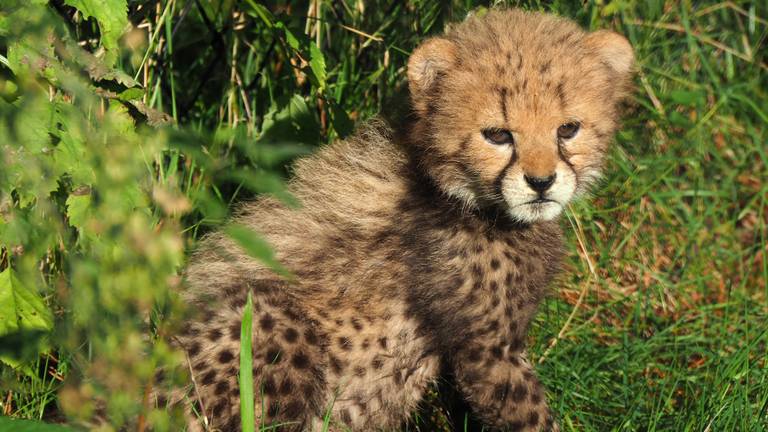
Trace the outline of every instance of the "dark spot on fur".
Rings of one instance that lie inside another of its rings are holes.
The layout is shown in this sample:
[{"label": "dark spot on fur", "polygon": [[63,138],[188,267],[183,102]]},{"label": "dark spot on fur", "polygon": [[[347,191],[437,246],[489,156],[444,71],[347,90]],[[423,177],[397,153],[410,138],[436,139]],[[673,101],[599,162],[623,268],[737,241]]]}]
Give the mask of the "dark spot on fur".
[{"label": "dark spot on fur", "polygon": [[208,336],[209,341],[214,342],[218,341],[221,338],[222,334],[219,328],[214,328],[209,331],[207,336]]},{"label": "dark spot on fur", "polygon": [[514,386],[511,396],[515,402],[520,402],[524,400],[527,395],[527,389],[524,383],[519,383]]},{"label": "dark spot on fur", "polygon": [[481,347],[475,347],[471,349],[470,349],[467,354],[467,359],[471,362],[475,363],[480,361],[482,358],[483,348]]},{"label": "dark spot on fur", "polygon": [[282,356],[280,354],[280,349],[276,347],[270,347],[267,351],[265,355],[265,364],[278,364],[282,360]]},{"label": "dark spot on fur", "polygon": [[494,386],[493,393],[493,398],[498,401],[503,401],[506,399],[508,391],[508,383],[503,383],[505,384],[497,384]]},{"label": "dark spot on fur", "polygon": [[269,404],[267,412],[267,416],[272,418],[276,417],[279,411],[279,405],[278,401],[274,400],[269,403]]},{"label": "dark spot on fur", "polygon": [[352,344],[351,340],[347,337],[339,337],[338,340],[338,344],[341,349],[347,351],[351,350],[352,346]]},{"label": "dark spot on fur", "polygon": [[517,337],[513,338],[510,344],[510,351],[516,352],[522,349],[524,345],[524,341],[521,338]]},{"label": "dark spot on fur", "polygon": [[233,298],[230,303],[230,307],[237,310],[238,309],[242,308],[246,303],[246,298],[242,296],[238,296],[238,297]]},{"label": "dark spot on fur", "polygon": [[238,320],[230,325],[229,331],[230,337],[231,339],[239,341],[241,336],[241,321]]},{"label": "dark spot on fur", "polygon": [[345,408],[340,411],[340,418],[344,423],[349,424],[352,422],[351,416],[349,410]]},{"label": "dark spot on fur", "polygon": [[334,321],[337,326],[342,326],[343,324],[343,320],[341,319],[335,319]]},{"label": "dark spot on fur", "polygon": [[370,346],[370,342],[368,338],[364,339],[362,343],[361,342],[361,347],[363,350],[367,350]]},{"label": "dark spot on fur", "polygon": [[531,411],[528,417],[528,422],[527,420],[528,425],[532,427],[536,426],[539,422],[539,415],[536,411]]},{"label": "dark spot on fur", "polygon": [[292,400],[285,405],[283,412],[284,416],[289,419],[295,419],[300,417],[305,410],[304,404],[298,400]]},{"label": "dark spot on fur", "polygon": [[298,332],[293,328],[287,328],[284,332],[283,336],[286,341],[290,343],[295,343],[298,337]]},{"label": "dark spot on fur", "polygon": [[519,359],[516,355],[510,355],[509,360],[509,361],[513,366],[517,367],[521,366],[521,363]]},{"label": "dark spot on fur", "polygon": [[543,399],[542,394],[540,388],[536,387],[538,388],[534,388],[534,390],[531,395],[531,401],[532,403],[537,405],[541,403]]},{"label": "dark spot on fur", "polygon": [[266,331],[270,331],[274,328],[275,322],[274,318],[268,313],[265,313],[261,318],[259,322],[261,329]]},{"label": "dark spot on fur", "polygon": [[541,74],[547,73],[550,69],[551,65],[551,61],[548,61],[541,65],[539,70]]},{"label": "dark spot on fur", "polygon": [[350,321],[351,324],[353,328],[357,331],[361,331],[363,328],[363,327],[360,321],[356,318],[352,318]]},{"label": "dark spot on fur", "polygon": [[293,383],[291,379],[287,377],[285,377],[281,384],[279,389],[279,393],[282,395],[286,395],[290,394],[293,390]]},{"label": "dark spot on fur", "polygon": [[198,342],[194,342],[188,349],[187,351],[190,357],[195,357],[200,352],[201,348],[200,343]]},{"label": "dark spot on fur", "polygon": [[309,365],[309,357],[303,351],[299,351],[294,354],[291,360],[291,364],[298,369],[306,369]]},{"label": "dark spot on fur", "polygon": [[523,422],[519,421],[513,421],[507,426],[506,430],[510,432],[519,432],[523,431],[524,427],[525,426]]},{"label": "dark spot on fur", "polygon": [[229,383],[226,381],[219,381],[216,385],[214,391],[215,395],[219,396],[223,394],[229,390]]},{"label": "dark spot on fur", "polygon": [[226,399],[220,399],[214,406],[212,410],[212,416],[214,417],[218,417],[223,413],[224,409],[226,406]]},{"label": "dark spot on fur", "polygon": [[490,333],[495,332],[499,329],[499,324],[498,320],[492,320],[488,325],[486,331]]},{"label": "dark spot on fur", "polygon": [[330,356],[329,360],[332,371],[337,375],[340,375],[343,371],[344,367],[341,361],[337,358],[333,356]]},{"label": "dark spot on fur", "polygon": [[383,365],[383,361],[377,356],[372,360],[371,366],[374,367],[372,368],[378,370],[379,368],[380,370]]},{"label": "dark spot on fur", "polygon": [[479,279],[483,277],[483,273],[481,267],[476,263],[471,265],[471,270],[472,274],[476,277],[475,278]]},{"label": "dark spot on fur", "polygon": [[512,282],[513,276],[511,272],[508,272],[505,277],[504,284],[508,287],[510,286]]},{"label": "dark spot on fur", "polygon": [[498,259],[494,258],[493,258],[490,263],[492,269],[494,270],[498,270],[500,266],[500,262]]},{"label": "dark spot on fur", "polygon": [[311,345],[317,345],[318,343],[318,339],[317,335],[313,329],[311,328],[307,328],[304,332],[304,337],[307,343]]},{"label": "dark spot on fur", "polygon": [[378,342],[381,348],[383,349],[387,349],[387,346],[388,342],[386,337],[382,337],[378,339]]},{"label": "dark spot on fur", "polygon": [[358,366],[354,368],[354,373],[357,377],[361,377],[365,376],[366,373],[366,369],[360,366]]},{"label": "dark spot on fur", "polygon": [[211,385],[214,381],[217,375],[215,370],[211,370],[204,374],[200,382],[204,385]]},{"label": "dark spot on fur", "polygon": [[497,291],[498,289],[498,285],[497,281],[491,281],[489,285],[489,289],[493,292]]},{"label": "dark spot on fur", "polygon": [[482,281],[478,279],[473,282],[472,290],[475,291],[479,290],[482,286]]},{"label": "dark spot on fur", "polygon": [[223,364],[227,364],[231,362],[232,361],[234,357],[232,353],[228,350],[222,350],[218,355],[218,361]]},{"label": "dark spot on fur", "polygon": [[496,346],[492,347],[490,351],[494,358],[498,360],[501,360],[503,353],[501,346]]}]

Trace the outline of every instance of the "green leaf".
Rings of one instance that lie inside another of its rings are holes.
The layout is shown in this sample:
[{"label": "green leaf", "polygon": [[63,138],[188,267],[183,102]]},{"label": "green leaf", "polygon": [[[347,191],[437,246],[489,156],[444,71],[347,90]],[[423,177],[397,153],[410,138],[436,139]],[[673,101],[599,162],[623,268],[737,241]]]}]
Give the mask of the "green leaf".
[{"label": "green leaf", "polygon": [[705,99],[705,94],[701,91],[674,90],[669,93],[669,98],[674,102],[681,105],[690,106],[694,106],[701,105]]},{"label": "green leaf", "polygon": [[261,261],[277,273],[286,276],[290,276],[288,270],[277,261],[269,244],[261,237],[251,229],[245,226],[237,224],[233,224],[225,227],[224,232],[242,248],[248,255]]},{"label": "green leaf", "polygon": [[33,290],[23,285],[11,268],[6,268],[0,275],[0,336],[11,334],[24,330],[36,330],[49,331],[53,325],[52,316],[41,297]]},{"label": "green leaf", "polygon": [[27,432],[72,432],[75,430],[61,425],[49,424],[37,421],[16,419],[8,417],[4,417],[0,416],[0,431]]},{"label": "green leaf", "polygon": [[252,191],[260,193],[267,193],[272,195],[279,199],[286,204],[292,207],[298,207],[299,203],[295,197],[287,191],[283,180],[278,176],[269,172],[261,170],[241,170],[232,171],[227,177],[239,182]]},{"label": "green leaf", "polygon": [[111,67],[117,59],[118,53],[118,41],[124,31],[128,25],[127,10],[127,4],[126,0],[65,0],[65,4],[72,6],[80,11],[85,19],[93,17],[97,20],[101,35],[101,43],[106,51],[105,59],[105,63]]},{"label": "green leaf", "polygon": [[128,101],[140,99],[144,96],[144,90],[138,87],[134,87],[123,91],[118,94],[118,98],[123,101]]},{"label": "green leaf", "polygon": [[10,267],[0,273],[0,360],[15,368],[21,368],[23,372],[25,364],[24,359],[30,359],[47,349],[47,337],[53,325],[52,315],[44,303],[42,298],[34,291],[22,284]]},{"label": "green leaf", "polygon": [[309,46],[310,56],[309,64],[314,76],[318,90],[322,91],[325,87],[327,75],[326,68],[326,63],[323,54],[314,42],[310,42]]},{"label": "green leaf", "polygon": [[263,121],[261,133],[257,139],[261,143],[275,144],[292,143],[315,144],[319,141],[319,125],[309,109],[304,99],[299,95],[294,95],[288,101],[283,100],[272,106],[265,116]]},{"label": "green leaf", "polygon": [[269,28],[274,27],[274,17],[268,9],[262,5],[257,3],[252,0],[247,0],[247,5],[251,8],[245,12],[251,16],[260,18]]},{"label": "green leaf", "polygon": [[352,133],[354,126],[354,122],[349,117],[344,109],[334,101],[329,100],[329,104],[332,121],[332,126],[340,138],[344,138]]},{"label": "green leaf", "polygon": [[241,423],[243,426],[243,432],[253,432],[255,427],[253,375],[252,368],[253,359],[252,340],[252,326],[253,304],[251,291],[247,295],[247,300],[243,312],[241,328],[240,369],[240,373],[238,377],[239,384],[241,411]]},{"label": "green leaf", "polygon": [[71,194],[66,200],[67,210],[67,214],[70,225],[79,229],[83,229],[86,222],[90,214],[91,200],[90,194],[80,195]]}]

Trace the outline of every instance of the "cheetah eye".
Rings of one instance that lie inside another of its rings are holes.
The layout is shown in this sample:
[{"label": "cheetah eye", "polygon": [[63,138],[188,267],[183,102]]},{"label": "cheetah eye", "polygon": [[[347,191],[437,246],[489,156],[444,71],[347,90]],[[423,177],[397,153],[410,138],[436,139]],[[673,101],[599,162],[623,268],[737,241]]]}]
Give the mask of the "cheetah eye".
[{"label": "cheetah eye", "polygon": [[557,132],[558,137],[564,139],[570,139],[574,137],[578,132],[580,128],[580,123],[576,122],[570,122],[561,125],[558,127]]},{"label": "cheetah eye", "polygon": [[482,134],[487,141],[492,144],[497,145],[509,145],[514,143],[514,139],[512,133],[508,130],[496,128],[491,128],[482,130]]}]

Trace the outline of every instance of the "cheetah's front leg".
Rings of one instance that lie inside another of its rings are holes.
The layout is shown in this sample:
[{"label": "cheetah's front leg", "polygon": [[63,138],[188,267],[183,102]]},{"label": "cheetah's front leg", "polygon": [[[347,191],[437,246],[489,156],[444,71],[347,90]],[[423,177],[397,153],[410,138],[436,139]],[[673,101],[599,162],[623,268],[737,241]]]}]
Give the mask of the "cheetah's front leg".
[{"label": "cheetah's front leg", "polygon": [[508,347],[494,346],[489,348],[478,345],[471,345],[458,352],[453,361],[454,371],[458,385],[475,413],[486,424],[505,431],[546,431],[558,432],[559,428],[544,399],[544,390],[523,351],[510,351]]}]

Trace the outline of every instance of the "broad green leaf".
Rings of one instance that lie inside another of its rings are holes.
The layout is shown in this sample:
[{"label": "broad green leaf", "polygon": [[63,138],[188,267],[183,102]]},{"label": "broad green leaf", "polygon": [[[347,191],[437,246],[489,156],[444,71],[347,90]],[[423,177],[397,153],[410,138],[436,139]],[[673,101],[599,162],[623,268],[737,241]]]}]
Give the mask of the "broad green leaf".
[{"label": "broad green leaf", "polygon": [[0,336],[16,333],[22,330],[33,330],[48,331],[52,328],[53,322],[52,316],[40,295],[30,288],[22,285],[21,281],[16,277],[12,268],[6,268],[0,275]]},{"label": "broad green leaf", "polygon": [[289,100],[277,102],[264,117],[261,133],[257,139],[259,143],[281,144],[286,142],[291,143],[316,144],[319,140],[319,125],[310,111],[304,99],[298,95],[294,95]]},{"label": "broad green leaf", "polygon": [[30,373],[26,360],[32,358],[47,349],[47,337],[53,325],[52,315],[41,298],[36,292],[22,284],[10,267],[0,273],[0,360],[7,364],[28,374]]},{"label": "broad green leaf", "polygon": [[127,89],[118,94],[118,98],[123,101],[127,101],[141,99],[144,95],[144,90],[139,87],[134,87]]},{"label": "broad green leaf", "polygon": [[277,273],[286,276],[290,275],[287,269],[280,264],[276,259],[270,245],[264,239],[251,229],[245,226],[237,224],[233,224],[225,227],[224,232],[233,240],[250,256],[257,259],[265,264]]},{"label": "broad green leaf", "polygon": [[70,225],[79,229],[83,229],[86,222],[90,214],[91,200],[90,194],[78,195],[72,194],[66,199],[67,213]]},{"label": "broad green leaf", "polygon": [[128,24],[126,0],[65,0],[65,4],[72,6],[80,11],[85,19],[93,17],[97,20],[101,35],[101,43],[106,51],[105,62],[108,66],[112,66],[115,62],[118,55],[118,41]]},{"label": "broad green leaf", "polygon": [[310,56],[309,64],[315,79],[317,88],[322,91],[325,88],[327,75],[326,68],[326,63],[323,54],[314,42],[310,42],[309,46]]},{"label": "broad green leaf", "polygon": [[340,138],[344,138],[353,132],[354,122],[349,117],[343,108],[335,102],[329,100],[329,106],[332,119],[332,126]]}]

